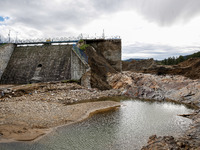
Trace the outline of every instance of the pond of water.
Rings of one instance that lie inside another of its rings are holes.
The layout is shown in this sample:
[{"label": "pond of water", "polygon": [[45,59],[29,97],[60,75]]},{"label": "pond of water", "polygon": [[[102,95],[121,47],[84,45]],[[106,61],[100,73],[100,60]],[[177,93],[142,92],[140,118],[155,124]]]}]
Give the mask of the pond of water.
[{"label": "pond of water", "polygon": [[0,150],[135,150],[139,149],[146,144],[149,137],[154,134],[161,136],[167,135],[178,136],[184,132],[189,126],[192,120],[182,117],[178,116],[178,114],[185,114],[193,112],[193,110],[187,108],[183,105],[179,105],[170,103],[148,102],[135,100],[120,101],[124,105],[117,110],[104,113],[97,114],[86,120],[78,123],[62,127],[52,132],[46,136],[39,140],[35,142],[24,142],[2,143],[0,145]]}]

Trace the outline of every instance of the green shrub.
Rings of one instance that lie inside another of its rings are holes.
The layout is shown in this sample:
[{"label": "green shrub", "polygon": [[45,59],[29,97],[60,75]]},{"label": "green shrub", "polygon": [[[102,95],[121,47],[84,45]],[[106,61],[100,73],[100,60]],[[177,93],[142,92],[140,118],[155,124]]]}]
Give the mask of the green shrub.
[{"label": "green shrub", "polygon": [[79,43],[83,43],[84,41],[85,40],[81,39],[77,42]]},{"label": "green shrub", "polygon": [[79,48],[84,51],[85,51],[85,49],[89,46],[91,45],[88,44],[84,44],[79,47]]}]

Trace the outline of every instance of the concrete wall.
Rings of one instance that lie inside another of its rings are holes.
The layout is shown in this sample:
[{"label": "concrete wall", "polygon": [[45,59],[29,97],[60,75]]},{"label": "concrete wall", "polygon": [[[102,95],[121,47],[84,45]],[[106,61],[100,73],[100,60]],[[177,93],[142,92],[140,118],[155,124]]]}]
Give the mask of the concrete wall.
[{"label": "concrete wall", "polygon": [[5,69],[6,68],[11,56],[15,46],[14,44],[8,44],[4,45],[0,45],[0,80],[1,78],[1,77]]},{"label": "concrete wall", "polygon": [[95,39],[97,40],[93,39],[95,40],[85,40],[86,44],[89,44],[94,47],[97,52],[99,55],[103,55],[107,60],[110,65],[113,66],[114,70],[115,68],[116,70],[121,72],[122,70],[121,53],[121,39],[106,40],[102,39]]},{"label": "concrete wall", "polygon": [[[1,83],[6,84],[24,84],[32,82],[43,82],[64,80],[68,80],[72,79],[79,80],[86,71],[87,68],[76,54],[72,49],[72,45],[54,45],[32,46],[27,46],[15,47],[11,44],[12,45],[8,45],[0,47],[0,54],[1,60],[0,69]],[[120,72],[122,68],[121,59],[121,39],[111,40],[107,40],[101,39],[99,40],[85,40],[86,43],[94,47],[98,55],[103,56],[114,69]]]},{"label": "concrete wall", "polygon": [[42,46],[34,46],[20,47],[16,47],[13,53],[6,69],[2,76],[1,81],[1,83],[12,84],[10,83],[19,84],[30,83],[32,79],[37,79],[41,81],[42,82],[53,81],[71,79],[71,52],[72,46],[70,45],[46,45]]},{"label": "concrete wall", "polygon": [[86,71],[86,67],[82,62],[74,51],[71,51],[71,79],[78,80],[79,80]]}]

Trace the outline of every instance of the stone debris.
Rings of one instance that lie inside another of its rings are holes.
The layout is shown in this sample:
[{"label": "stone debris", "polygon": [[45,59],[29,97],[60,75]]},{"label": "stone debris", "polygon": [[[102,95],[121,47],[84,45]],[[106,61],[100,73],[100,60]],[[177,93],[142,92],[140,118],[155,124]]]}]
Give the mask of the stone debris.
[{"label": "stone debris", "polygon": [[88,89],[74,83],[61,83],[57,82],[59,83],[38,83],[25,85],[15,86],[11,88],[7,89],[0,89],[0,91],[5,94],[0,96],[0,101],[10,101],[8,102],[15,101],[22,101],[26,100],[33,101],[38,101],[55,102],[65,104],[71,104],[75,102],[81,102],[85,100],[95,100],[99,98],[105,97],[120,96],[121,94],[120,90],[113,90],[115,89],[109,90],[101,91],[97,89]]},{"label": "stone debris", "polygon": [[200,100],[199,102],[200,94],[200,80],[192,80],[182,76],[174,76],[170,75],[162,76],[147,74],[137,73],[126,71],[128,72],[124,72],[112,75],[109,75],[108,80],[107,80],[111,86],[115,89],[120,89],[125,95],[130,96],[136,98],[144,99],[165,100],[172,100],[183,103],[192,104],[200,107]]}]

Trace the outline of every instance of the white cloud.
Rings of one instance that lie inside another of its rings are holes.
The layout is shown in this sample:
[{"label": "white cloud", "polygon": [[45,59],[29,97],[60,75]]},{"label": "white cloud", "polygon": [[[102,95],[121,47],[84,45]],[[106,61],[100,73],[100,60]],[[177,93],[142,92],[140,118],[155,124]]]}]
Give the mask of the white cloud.
[{"label": "white cloud", "polygon": [[194,52],[200,51],[199,50],[199,46],[186,46],[188,47],[180,46],[172,46],[160,44],[143,43],[139,43],[137,42],[135,43],[130,45],[124,46],[123,54],[122,55],[122,59],[125,60],[131,58],[145,58],[145,59],[149,58],[153,58],[157,60],[161,60],[170,56],[170,57],[173,56],[177,57],[180,55],[188,55]]},{"label": "white cloud", "polygon": [[[0,14],[4,17],[8,17],[10,18],[0,24],[0,34],[6,38],[10,29],[12,38],[16,38],[16,34],[20,38],[32,38],[73,36],[77,36],[82,33],[86,35],[95,36],[93,35],[101,36],[104,28],[106,36],[110,36],[121,35],[123,46],[123,58],[138,57],[149,57],[160,58],[167,57],[171,55],[176,55],[190,53],[199,50],[200,44],[200,35],[199,31],[200,21],[200,8],[199,10],[200,0],[118,0],[84,0],[86,1],[80,0],[39,0],[35,1],[25,0],[8,0],[4,1],[0,1]],[[180,51],[177,47],[182,49]]]}]

